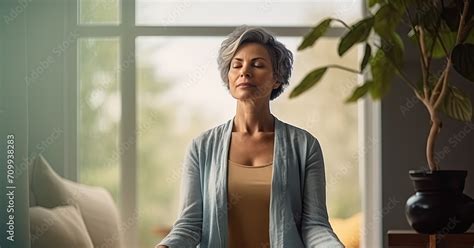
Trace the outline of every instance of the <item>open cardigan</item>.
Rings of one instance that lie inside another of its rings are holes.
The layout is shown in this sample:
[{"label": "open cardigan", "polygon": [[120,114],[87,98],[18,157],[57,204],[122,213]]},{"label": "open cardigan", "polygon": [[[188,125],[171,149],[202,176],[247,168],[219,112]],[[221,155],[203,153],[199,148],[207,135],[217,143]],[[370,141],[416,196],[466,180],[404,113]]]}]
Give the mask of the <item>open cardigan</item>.
[{"label": "open cardigan", "polygon": [[[325,173],[323,156],[319,141],[311,134],[305,130],[282,121],[275,117],[275,131],[273,165],[269,217],[270,248],[291,248],[310,247],[339,248],[344,246],[333,231],[328,219],[325,190]],[[180,215],[175,222],[170,233],[157,245],[166,245],[171,248],[228,248],[227,231],[227,172],[228,154],[235,115],[233,118],[220,125],[203,132],[192,140],[187,147],[183,164],[181,187]]]}]

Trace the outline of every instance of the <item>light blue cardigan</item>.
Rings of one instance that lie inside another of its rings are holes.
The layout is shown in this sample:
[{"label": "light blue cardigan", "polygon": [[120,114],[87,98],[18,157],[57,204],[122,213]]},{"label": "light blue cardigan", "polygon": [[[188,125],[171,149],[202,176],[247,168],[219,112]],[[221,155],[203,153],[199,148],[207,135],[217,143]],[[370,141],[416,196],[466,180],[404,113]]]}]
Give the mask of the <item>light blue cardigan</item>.
[{"label": "light blue cardigan", "polygon": [[[338,247],[344,247],[333,231],[328,220],[325,191],[325,173],[323,155],[318,140],[311,134],[305,130],[284,122],[275,117],[275,131],[273,164],[274,168],[272,178],[269,219],[270,248],[322,247],[327,248]],[[225,123],[205,131],[198,136],[188,145],[183,166],[181,193],[181,214],[175,222],[171,231],[158,245],[166,245],[172,248],[227,248],[227,171],[228,153],[234,121],[234,117]]]}]

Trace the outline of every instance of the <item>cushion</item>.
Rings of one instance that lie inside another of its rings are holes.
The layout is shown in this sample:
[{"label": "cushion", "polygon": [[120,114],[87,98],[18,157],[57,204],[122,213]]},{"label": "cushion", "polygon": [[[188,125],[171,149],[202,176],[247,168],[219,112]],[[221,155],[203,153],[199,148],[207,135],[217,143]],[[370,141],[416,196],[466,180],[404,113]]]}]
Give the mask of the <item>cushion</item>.
[{"label": "cushion", "polygon": [[36,206],[29,209],[30,221],[31,248],[69,247],[72,248],[92,248],[93,245],[79,211],[75,206],[62,206],[50,209]]},{"label": "cushion", "polygon": [[43,156],[39,155],[32,164],[32,180],[30,186],[37,205],[42,207],[53,208],[58,206],[73,205],[78,207],[81,213],[94,247],[123,247],[121,237],[119,225],[120,221],[118,210],[109,192],[103,188],[84,185],[62,178],[53,171],[51,167]]},{"label": "cushion", "polygon": [[334,231],[337,235],[340,240],[345,246],[347,248],[360,248],[360,238],[362,214],[363,213],[359,212],[346,219],[340,219],[334,218],[329,220]]}]

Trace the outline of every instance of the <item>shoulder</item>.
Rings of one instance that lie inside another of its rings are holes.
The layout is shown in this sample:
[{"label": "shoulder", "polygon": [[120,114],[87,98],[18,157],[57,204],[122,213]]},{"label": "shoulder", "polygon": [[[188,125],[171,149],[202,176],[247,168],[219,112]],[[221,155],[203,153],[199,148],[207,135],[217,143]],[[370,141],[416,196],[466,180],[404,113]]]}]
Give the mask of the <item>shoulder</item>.
[{"label": "shoulder", "polygon": [[316,145],[319,147],[319,142],[317,138],[312,133],[305,129],[301,127],[282,121],[281,121],[284,131],[283,133],[286,133],[287,137],[285,137],[285,140],[290,142],[297,143],[300,145],[306,146],[308,149]]},{"label": "shoulder", "polygon": [[321,146],[318,139],[312,133],[305,129],[291,124],[286,123],[284,124],[288,137],[284,137],[286,147],[289,147],[300,157],[306,158],[306,160],[309,163],[315,159],[322,159],[323,153]]}]

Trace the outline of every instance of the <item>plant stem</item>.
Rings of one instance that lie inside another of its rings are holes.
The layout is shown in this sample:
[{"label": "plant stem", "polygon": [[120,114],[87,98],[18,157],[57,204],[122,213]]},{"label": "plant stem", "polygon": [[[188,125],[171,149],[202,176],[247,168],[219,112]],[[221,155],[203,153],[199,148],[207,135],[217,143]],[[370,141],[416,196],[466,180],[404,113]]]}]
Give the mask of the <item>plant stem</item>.
[{"label": "plant stem", "polygon": [[[421,65],[423,80],[423,88],[424,94],[422,97],[417,91],[415,86],[411,87],[418,99],[424,103],[426,105],[429,98],[428,81],[429,69],[429,65],[427,65],[427,55],[425,49],[424,36],[423,32],[422,27],[418,28],[418,26],[413,24],[414,23],[407,5],[405,5],[405,10],[412,28],[417,36],[417,41],[418,47],[420,51],[421,56],[420,61],[421,59]],[[433,45],[432,47],[430,50],[433,50]]]},{"label": "plant stem", "polygon": [[419,26],[414,27],[417,28],[419,31],[419,39],[418,39],[422,56],[422,60],[425,70],[426,68],[428,63],[427,58],[428,57],[426,51],[425,43],[424,40],[425,40],[424,36],[425,36],[424,32],[423,27]]},{"label": "plant stem", "polygon": [[[446,73],[449,71],[449,63],[451,59],[451,55],[444,43],[441,36],[440,36],[438,32],[436,32],[436,37],[439,41],[441,45],[441,46],[445,53],[447,57],[447,65],[443,71],[443,72],[439,79],[436,83],[431,95],[429,99],[431,105],[432,104],[433,105],[436,101],[438,99],[438,95],[441,93],[439,89],[443,83],[444,82]],[[434,39],[433,43],[433,45],[435,41]]]},{"label": "plant stem", "polygon": [[[439,34],[440,33],[436,33],[436,36],[440,42],[442,48],[446,55],[448,56],[450,53],[446,47],[446,44],[445,46],[444,42]],[[435,41],[434,39],[434,41],[433,44]]]},{"label": "plant stem", "polygon": [[[452,66],[451,54],[447,52],[445,47],[443,46],[448,57],[448,61],[445,69],[437,84],[429,102],[431,106],[428,109],[431,119],[431,126],[427,142],[426,155],[430,169],[433,171],[440,169],[438,165],[434,159],[434,155],[435,141],[441,129],[441,123],[440,119],[438,115],[438,109],[444,98],[446,94],[448,87],[448,78],[450,70]],[[456,42],[456,45],[461,43],[464,38],[464,28],[469,7],[470,0],[464,0],[464,6],[462,15],[460,20]],[[437,96],[439,89],[440,85],[442,85],[441,93]],[[441,43],[441,37],[439,37]]]},{"label": "plant stem", "polygon": [[[448,73],[450,65],[449,65],[451,60],[450,57],[450,53],[447,49],[439,33],[436,33],[436,35],[435,39],[437,38],[439,41],[441,45],[441,46],[445,53],[447,57],[447,65],[443,71],[442,75],[440,77],[436,83],[432,91],[432,93],[429,99],[430,104],[434,104],[438,98],[438,96],[441,93],[439,88],[440,88],[446,78],[445,77],[446,73]],[[434,39],[433,44],[435,41]]]},{"label": "plant stem", "polygon": [[[439,96],[436,100],[433,107],[435,111],[436,111],[442,102],[444,97],[446,94],[448,86],[448,79],[447,81],[449,74],[451,66],[452,68],[451,54],[449,54],[449,59],[447,64],[445,76],[443,82],[443,86],[441,92]],[[463,36],[464,28],[466,22],[466,18],[469,10],[470,0],[464,0],[464,6],[462,14],[459,25],[457,38],[456,43],[456,45],[460,44],[464,38]]]},{"label": "plant stem", "polygon": [[431,126],[429,134],[427,141],[426,152],[426,156],[430,170],[435,171],[439,169],[438,165],[435,160],[434,158],[434,154],[435,142],[438,134],[439,134],[441,127],[441,122],[439,118],[438,114],[436,110],[432,108],[428,108],[431,118]]},{"label": "plant stem", "polygon": [[339,22],[346,27],[346,28],[351,29],[351,27],[345,23],[345,22],[340,19],[333,18],[335,19],[332,20]]},{"label": "plant stem", "polygon": [[[439,87],[441,87],[442,83],[443,82],[445,73],[447,72],[447,68],[445,68],[440,76],[440,77],[436,83],[431,95],[429,101],[432,106],[435,102],[437,98],[437,97],[440,93]],[[448,60],[449,62],[449,59]]]},{"label": "plant stem", "polygon": [[445,70],[446,70],[444,74],[444,78],[443,80],[441,92],[436,100],[433,105],[434,111],[437,111],[439,107],[442,102],[447,90],[448,86],[448,78],[450,70],[452,66],[452,62],[451,59],[449,59]]},{"label": "plant stem", "polygon": [[[405,5],[405,9],[408,16],[413,29],[418,37],[417,42],[421,57],[420,59],[422,72],[423,76],[423,83],[424,97],[420,96],[414,88],[414,92],[419,99],[423,102],[428,111],[430,115],[431,121],[431,125],[430,130],[427,141],[426,150],[426,156],[430,170],[433,171],[438,170],[438,165],[434,159],[434,155],[435,141],[437,136],[440,131],[441,122],[436,111],[432,106],[430,99],[433,96],[429,96],[428,83],[429,65],[428,64],[424,41],[424,35],[422,27],[419,28],[415,26],[410,13],[409,9]],[[432,53],[433,45],[430,50],[430,54]],[[432,94],[436,94],[433,91]],[[437,84],[435,88],[439,85]]]},{"label": "plant stem", "polygon": [[458,29],[456,44],[460,44],[464,39],[463,35],[464,36],[465,36],[464,27],[466,23],[466,18],[469,10],[470,0],[464,0],[464,6]]},{"label": "plant stem", "polygon": [[419,33],[418,39],[419,47],[420,51],[421,49],[421,56],[420,60],[421,60],[423,87],[424,93],[424,99],[428,99],[428,93],[429,95],[428,88],[428,75],[426,74],[429,74],[428,69],[428,62],[425,45],[424,39],[424,31],[422,27],[418,26],[414,27],[417,28]]},{"label": "plant stem", "polygon": [[[431,66],[432,58],[435,45],[437,39],[439,39],[439,41],[445,52],[445,54],[449,54],[439,34],[439,30],[441,25],[441,21],[442,21],[441,15],[439,15],[438,18],[436,25],[435,31],[435,35],[432,39],[431,46],[429,52],[429,54],[427,60],[426,70],[426,74],[428,74],[427,82],[424,85],[425,92],[425,96],[424,98],[426,102],[425,105],[430,103],[432,96],[434,93],[433,89],[431,88],[430,81],[430,75],[431,69],[430,71]],[[441,0],[441,3],[444,10],[444,5],[443,0]],[[424,37],[422,41],[424,42]],[[434,86],[436,87],[436,83]]]},{"label": "plant stem", "polygon": [[327,65],[328,68],[335,68],[343,70],[354,73],[359,74],[361,74],[361,72],[357,70],[350,68],[342,66],[335,64],[330,64],[332,65]]}]

